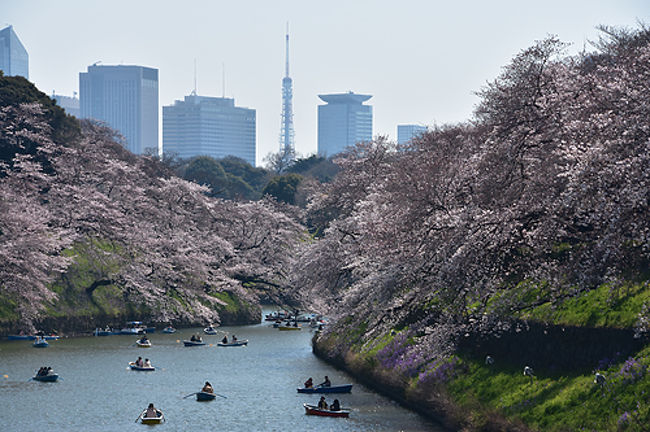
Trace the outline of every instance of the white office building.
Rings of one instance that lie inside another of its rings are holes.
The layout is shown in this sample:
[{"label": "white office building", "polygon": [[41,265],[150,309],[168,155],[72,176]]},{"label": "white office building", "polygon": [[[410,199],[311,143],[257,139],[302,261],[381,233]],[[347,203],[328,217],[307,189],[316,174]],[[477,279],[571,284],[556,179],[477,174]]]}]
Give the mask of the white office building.
[{"label": "white office building", "polygon": [[186,159],[197,156],[209,156],[218,159],[228,156],[233,156],[243,159],[255,167],[256,155],[256,110],[236,106],[233,98],[199,96],[193,93],[182,100],[175,101],[173,105],[163,107],[163,154],[174,154],[181,158]]}]

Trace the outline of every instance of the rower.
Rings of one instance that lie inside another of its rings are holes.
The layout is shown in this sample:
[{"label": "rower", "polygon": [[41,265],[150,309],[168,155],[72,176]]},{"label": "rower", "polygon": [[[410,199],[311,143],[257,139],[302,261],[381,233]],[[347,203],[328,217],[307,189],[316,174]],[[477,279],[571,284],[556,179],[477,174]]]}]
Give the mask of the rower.
[{"label": "rower", "polygon": [[329,376],[325,376],[325,381],[317,386],[321,387],[331,387],[331,383],[328,377]]},{"label": "rower", "polygon": [[147,409],[144,417],[147,418],[154,418],[158,417],[158,413],[153,403],[150,403]]},{"label": "rower", "polygon": [[207,381],[206,381],[201,391],[207,393],[214,393],[214,390],[210,383]]}]

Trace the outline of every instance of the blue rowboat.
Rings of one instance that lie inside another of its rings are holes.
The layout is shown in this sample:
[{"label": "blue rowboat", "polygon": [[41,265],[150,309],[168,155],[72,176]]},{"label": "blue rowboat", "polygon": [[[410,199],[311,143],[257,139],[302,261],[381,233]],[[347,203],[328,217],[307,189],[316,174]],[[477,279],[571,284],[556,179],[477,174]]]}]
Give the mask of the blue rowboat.
[{"label": "blue rowboat", "polygon": [[34,341],[33,346],[33,347],[38,348],[45,348],[49,346],[49,344],[45,339],[41,338],[38,338]]},{"label": "blue rowboat", "polygon": [[201,346],[206,345],[206,343],[201,341],[197,341],[183,340],[184,346],[188,347],[191,346]]},{"label": "blue rowboat", "polygon": [[301,388],[298,388],[297,391],[299,393],[350,393],[353,386],[353,384],[344,384],[346,385],[341,385],[326,387]]},{"label": "blue rowboat", "polygon": [[41,375],[37,375],[32,378],[33,380],[43,382],[55,382],[59,378],[58,374],[51,373],[53,374]]},{"label": "blue rowboat", "polygon": [[8,340],[32,340],[36,339],[36,336],[30,335],[9,335],[7,336]]},{"label": "blue rowboat", "polygon": [[196,400],[199,401],[210,401],[215,399],[217,394],[205,392],[197,392],[196,395]]},{"label": "blue rowboat", "polygon": [[248,340],[239,340],[235,342],[225,343],[221,342],[217,343],[218,346],[223,347],[240,346],[244,346],[248,344]]}]

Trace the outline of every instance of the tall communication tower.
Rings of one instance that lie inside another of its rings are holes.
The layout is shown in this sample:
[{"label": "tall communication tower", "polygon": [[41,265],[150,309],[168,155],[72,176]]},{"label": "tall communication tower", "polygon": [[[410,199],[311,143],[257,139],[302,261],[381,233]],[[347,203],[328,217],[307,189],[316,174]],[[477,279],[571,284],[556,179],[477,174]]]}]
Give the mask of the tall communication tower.
[{"label": "tall communication tower", "polygon": [[287,22],[286,43],[286,59],[285,76],[282,81],[282,107],[281,122],[280,145],[280,152],[291,154],[295,153],[294,136],[293,114],[292,103],[292,80],[289,76],[289,31],[288,24]]}]

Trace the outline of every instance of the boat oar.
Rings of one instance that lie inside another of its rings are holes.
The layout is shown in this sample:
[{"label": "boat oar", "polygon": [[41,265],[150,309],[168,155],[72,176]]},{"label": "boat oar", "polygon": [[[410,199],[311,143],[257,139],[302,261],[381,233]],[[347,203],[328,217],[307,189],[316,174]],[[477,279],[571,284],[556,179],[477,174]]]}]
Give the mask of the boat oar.
[{"label": "boat oar", "polygon": [[138,416],[135,420],[136,423],[141,417],[143,413],[144,414],[146,410],[143,410]]},{"label": "boat oar", "polygon": [[222,395],[217,393],[214,393],[214,394],[223,398],[227,399],[227,396]]},{"label": "boat oar", "polygon": [[190,394],[189,394],[183,397],[183,399],[193,396],[197,394],[197,392],[195,392]]}]

